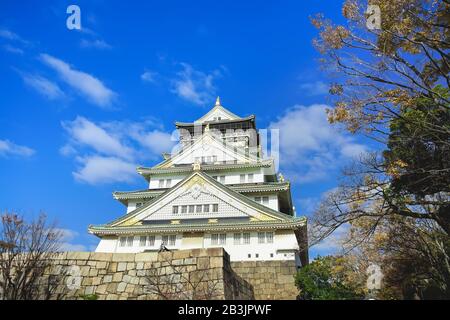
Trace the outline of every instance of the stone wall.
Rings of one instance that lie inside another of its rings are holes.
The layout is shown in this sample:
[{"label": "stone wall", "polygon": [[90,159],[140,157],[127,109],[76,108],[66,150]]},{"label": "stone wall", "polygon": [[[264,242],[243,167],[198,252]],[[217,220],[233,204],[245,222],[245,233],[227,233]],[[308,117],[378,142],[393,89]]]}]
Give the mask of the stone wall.
[{"label": "stone wall", "polygon": [[124,299],[150,300],[162,298],[162,294],[156,294],[149,289],[150,287],[160,289],[164,295],[174,299],[185,299],[194,294],[197,299],[205,298],[210,299],[254,299],[253,287],[234,272],[231,268],[228,254],[221,248],[213,248],[211,249],[197,249],[158,253],[119,254],[80,252],[69,252],[60,254],[54,258],[51,268],[47,271],[46,276],[42,281],[47,284],[47,277],[59,278],[59,284],[55,291],[54,298],[58,295],[64,299],[105,299],[109,300]]},{"label": "stone wall", "polygon": [[253,285],[254,294],[256,299],[283,300],[289,300],[296,299],[299,290],[295,287],[294,276],[296,273],[295,261],[244,261],[242,262],[231,262],[231,266],[234,272],[248,282]]},{"label": "stone wall", "polygon": [[68,252],[59,254],[52,261],[52,267],[46,271],[46,275],[42,280],[43,284],[47,286],[49,278],[59,279],[53,298],[72,299],[126,299],[149,300],[162,298],[161,294],[156,294],[151,288],[155,289],[155,282],[168,298],[177,299],[195,298],[200,299],[267,299],[271,300],[286,299],[295,299],[298,293],[294,280],[296,269],[294,261],[253,261],[231,262],[228,253],[222,248],[211,248],[207,249],[193,249],[159,253],[155,252],[134,254],[120,253]]}]

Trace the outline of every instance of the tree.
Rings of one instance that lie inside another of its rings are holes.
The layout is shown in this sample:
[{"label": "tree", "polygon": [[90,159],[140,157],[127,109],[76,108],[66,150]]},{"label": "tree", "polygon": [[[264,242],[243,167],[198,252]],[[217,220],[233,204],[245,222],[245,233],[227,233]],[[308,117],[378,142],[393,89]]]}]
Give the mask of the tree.
[{"label": "tree", "polygon": [[48,299],[57,297],[53,293],[55,292],[61,279],[57,277],[44,276],[45,271],[51,266],[51,259],[58,250],[60,245],[61,233],[54,225],[49,225],[46,221],[46,217],[42,214],[35,220],[27,223],[22,217],[14,213],[7,212],[1,215],[0,234],[0,298],[4,300],[19,300]]},{"label": "tree", "polygon": [[367,217],[359,219],[351,224],[344,246],[349,249],[360,265],[371,263],[379,266],[383,275],[381,290],[377,292],[377,297],[383,299],[450,299],[450,244],[447,236],[434,220],[421,220],[396,216],[388,216],[380,221],[372,237],[366,237],[368,230],[373,226],[373,217]]},{"label": "tree", "polygon": [[[450,4],[448,0],[374,0],[369,3],[380,7],[381,30],[370,30],[366,27],[367,17],[366,13],[367,1],[346,0],[342,12],[347,21],[347,25],[336,25],[319,15],[311,20],[320,31],[320,37],[313,42],[323,56],[322,61],[328,70],[332,70],[336,81],[329,87],[334,108],[328,110],[329,122],[344,125],[351,133],[360,133],[381,143],[386,149],[382,154],[372,154],[364,157],[358,167],[347,171],[346,179],[339,190],[326,201],[335,208],[334,213],[330,210],[317,221],[324,227],[325,236],[341,225],[364,216],[375,216],[398,215],[415,219],[434,220],[446,233],[450,233],[449,197],[450,187],[450,108],[449,81],[450,61],[448,52],[450,47]],[[380,210],[367,212],[372,203],[381,199]],[[379,220],[374,219],[373,232]]]},{"label": "tree", "polygon": [[353,269],[355,266],[348,257],[340,256],[327,256],[325,257],[317,257],[314,261],[300,269],[296,275],[295,282],[300,291],[299,295],[299,299],[306,300],[336,300],[359,299],[363,299],[365,295],[363,284],[365,280],[360,277],[364,272],[360,273]]}]

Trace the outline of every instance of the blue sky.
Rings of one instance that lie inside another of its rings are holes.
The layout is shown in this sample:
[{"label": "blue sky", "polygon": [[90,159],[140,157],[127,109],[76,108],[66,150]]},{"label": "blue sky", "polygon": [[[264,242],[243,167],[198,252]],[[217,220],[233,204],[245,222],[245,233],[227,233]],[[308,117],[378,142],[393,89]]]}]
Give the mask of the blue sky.
[{"label": "blue sky", "polygon": [[[43,210],[67,232],[67,248],[93,250],[98,240],[86,233],[87,225],[105,223],[124,213],[124,207],[110,196],[113,190],[145,189],[146,183],[134,170],[136,165],[151,166],[160,160],[160,153],[170,149],[173,143],[171,136],[174,121],[193,121],[211,109],[217,95],[221,96],[222,104],[236,114],[243,116],[256,114],[258,128],[281,128],[281,170],[293,183],[293,196],[299,215],[308,215],[324,193],[336,186],[339,168],[360,152],[368,149],[361,140],[329,126],[324,111],[328,102],[326,85],[329,81],[318,67],[318,54],[311,45],[316,33],[308,18],[318,12],[339,20],[341,1],[189,1],[137,1],[133,3],[121,1],[23,1],[1,0],[0,12],[0,210],[16,210],[26,215],[34,216]],[[81,7],[81,31],[66,28],[67,8],[71,3]],[[331,251],[329,243],[312,250],[312,255]]]}]

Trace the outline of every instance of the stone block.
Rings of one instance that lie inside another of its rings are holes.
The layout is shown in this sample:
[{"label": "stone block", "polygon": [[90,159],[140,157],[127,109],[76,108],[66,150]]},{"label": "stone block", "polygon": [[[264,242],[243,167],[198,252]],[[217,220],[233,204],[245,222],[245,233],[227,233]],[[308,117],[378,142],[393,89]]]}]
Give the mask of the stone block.
[{"label": "stone block", "polygon": [[210,258],[208,257],[199,257],[198,260],[197,265],[197,269],[200,270],[208,269],[210,267],[210,263],[209,262]]},{"label": "stone block", "polygon": [[173,253],[173,259],[180,259],[189,258],[191,254],[191,250],[178,250]]},{"label": "stone block", "polygon": [[93,286],[87,286],[85,290],[85,295],[89,295],[94,294],[95,287]]},{"label": "stone block", "polygon": [[96,253],[92,253],[90,258],[91,260],[107,262],[112,260],[113,254],[111,253],[100,253],[94,252]]},{"label": "stone block", "polygon": [[135,255],[135,257],[134,261],[137,262],[143,262],[156,261],[158,258],[158,253],[156,252],[146,252],[144,253],[139,253]]},{"label": "stone block", "polygon": [[107,284],[102,284],[98,286],[96,292],[99,294],[105,294],[107,290]]},{"label": "stone block", "polygon": [[141,270],[144,269],[144,263],[142,262],[137,262],[136,264],[136,268],[137,270]]},{"label": "stone block", "polygon": [[112,257],[112,261],[119,262],[121,262],[134,261],[135,257],[135,254],[129,253],[114,253]]},{"label": "stone block", "polygon": [[135,263],[134,262],[130,262],[128,263],[127,264],[127,270],[130,270],[135,269]]},{"label": "stone block", "polygon": [[117,271],[119,272],[124,271],[127,269],[127,263],[125,262],[119,262],[117,267]]},{"label": "stone block", "polygon": [[186,258],[183,260],[183,264],[186,265],[192,265],[197,264],[197,259],[195,258]]},{"label": "stone block", "polygon": [[170,252],[160,252],[159,254],[158,252],[158,257],[157,261],[162,262],[168,261],[172,260],[172,254],[174,253]]},{"label": "stone block", "polygon": [[224,256],[224,252],[225,252],[223,248],[208,248],[206,254],[208,256],[215,257],[220,256],[220,257]]},{"label": "stone block", "polygon": [[107,286],[107,292],[110,293],[115,293],[117,292],[117,288],[118,284],[116,283],[109,283]]},{"label": "stone block", "polygon": [[127,284],[124,282],[120,282],[117,286],[117,292],[124,292],[126,288]]},{"label": "stone block", "polygon": [[98,277],[93,277],[92,280],[92,285],[95,285],[96,286],[100,284],[101,282],[101,277],[100,277],[96,276]]},{"label": "stone block", "polygon": [[210,258],[210,267],[213,268],[222,268],[223,266],[223,257],[219,256],[220,257],[215,256]]},{"label": "stone block", "polygon": [[89,252],[68,252],[67,255],[67,259],[70,260],[88,260],[89,258],[91,253]]},{"label": "stone block", "polygon": [[113,262],[109,264],[108,271],[113,273],[117,271],[117,262]]},{"label": "stone block", "polygon": [[80,275],[84,277],[89,275],[90,269],[90,267],[88,266],[81,266],[80,269]]},{"label": "stone block", "polygon": [[122,279],[123,282],[128,283],[131,281],[132,277],[128,275],[124,275]]},{"label": "stone block", "polygon": [[92,278],[88,277],[84,277],[81,283],[82,286],[90,286],[92,283]]},{"label": "stone block", "polygon": [[105,275],[103,278],[102,282],[104,283],[108,283],[112,282],[113,278],[113,276],[111,275]]},{"label": "stone block", "polygon": [[114,282],[118,282],[122,281],[123,275],[123,273],[121,272],[119,273],[115,273],[113,276],[113,277],[112,281]]}]

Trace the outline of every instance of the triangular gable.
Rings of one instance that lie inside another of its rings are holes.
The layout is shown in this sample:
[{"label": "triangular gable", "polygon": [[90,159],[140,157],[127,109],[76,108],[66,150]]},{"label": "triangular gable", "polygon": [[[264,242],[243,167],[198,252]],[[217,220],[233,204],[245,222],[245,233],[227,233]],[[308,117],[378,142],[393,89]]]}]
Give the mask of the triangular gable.
[{"label": "triangular gable", "polygon": [[240,119],[240,117],[233,113],[228,110],[221,105],[219,96],[217,99],[214,107],[207,113],[199,119],[194,122],[201,123],[209,121],[229,120],[233,120]]},{"label": "triangular gable", "polygon": [[212,121],[231,120],[241,119],[236,115],[235,115],[221,106],[216,106],[212,109],[206,114],[199,119],[194,122],[196,123],[200,123]]},{"label": "triangular gable", "polygon": [[167,168],[172,166],[175,164],[193,164],[196,157],[204,156],[206,157],[216,155],[217,157],[217,161],[222,162],[224,161],[232,163],[236,161],[239,162],[254,162],[258,160],[248,157],[241,153],[235,151],[228,146],[223,144],[223,142],[218,140],[211,132],[206,132],[191,145],[179,153],[153,167],[156,168]]},{"label": "triangular gable", "polygon": [[[111,223],[110,226],[124,226],[141,225],[144,221],[157,220],[177,220],[201,218],[231,218],[248,217],[252,221],[282,221],[291,220],[292,217],[262,205],[228,188],[206,174],[199,171],[196,171],[157,198],[152,200],[145,205],[135,210]],[[192,204],[197,201],[200,205],[206,198],[209,202],[218,198],[222,206],[218,213],[214,213],[207,216],[200,216],[196,214],[172,214],[172,205],[185,204],[188,197]],[[223,208],[224,204],[228,204],[229,208]]]}]

